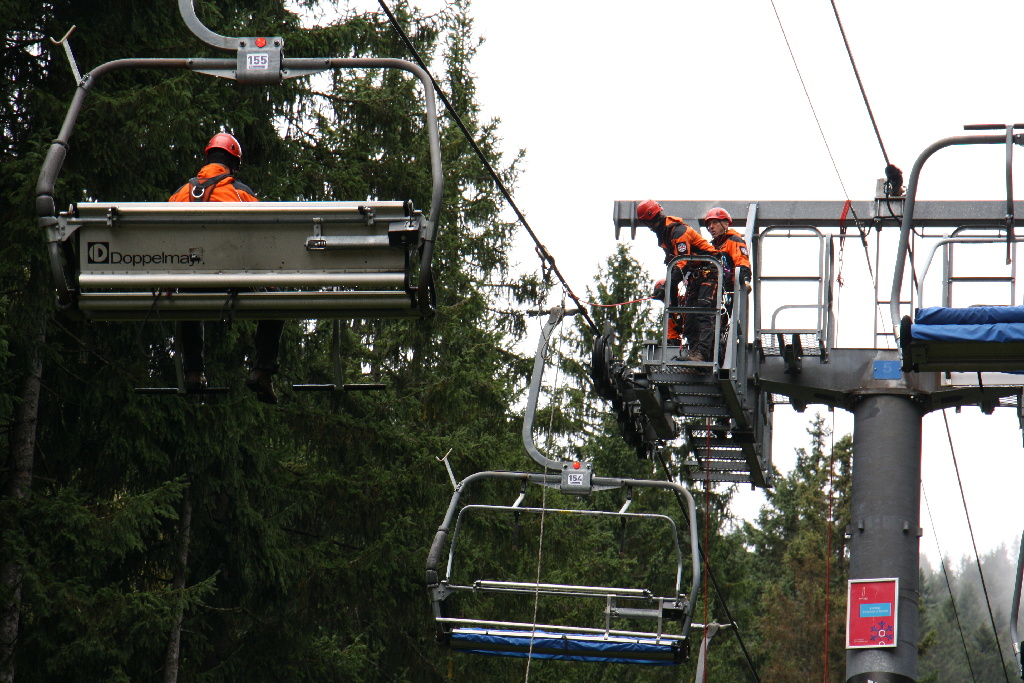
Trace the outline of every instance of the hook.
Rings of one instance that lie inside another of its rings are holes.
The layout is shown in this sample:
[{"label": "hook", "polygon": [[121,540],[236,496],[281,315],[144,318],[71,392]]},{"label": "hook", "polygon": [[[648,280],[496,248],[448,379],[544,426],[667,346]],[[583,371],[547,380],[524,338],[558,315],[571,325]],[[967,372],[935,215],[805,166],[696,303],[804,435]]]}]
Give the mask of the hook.
[{"label": "hook", "polygon": [[56,45],[60,45],[65,43],[71,35],[76,29],[76,25],[73,25],[63,37],[59,41],[52,38],[50,38],[51,42]]},{"label": "hook", "polygon": [[76,84],[80,86],[83,80],[76,63],[69,42],[69,38],[76,29],[76,25],[73,25],[59,41],[49,38],[54,45],[62,45],[70,64]]},{"label": "hook", "polygon": [[436,459],[444,464],[446,468],[450,478],[452,484],[454,489],[458,491],[458,485],[452,469],[450,464],[448,460],[448,457],[453,450],[451,447],[442,459],[435,456]]}]

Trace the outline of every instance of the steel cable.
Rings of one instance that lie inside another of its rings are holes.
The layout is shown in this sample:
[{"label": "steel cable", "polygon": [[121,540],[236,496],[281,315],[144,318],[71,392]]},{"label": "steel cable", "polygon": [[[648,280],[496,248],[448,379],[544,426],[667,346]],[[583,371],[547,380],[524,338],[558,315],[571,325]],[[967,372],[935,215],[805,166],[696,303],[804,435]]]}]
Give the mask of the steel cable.
[{"label": "steel cable", "polygon": [[384,0],[377,0],[390,22],[418,64],[427,74],[450,115],[473,149],[493,181],[536,245],[536,251],[542,262],[542,270],[549,270],[555,274],[567,294],[580,309],[581,313],[595,334],[600,334],[600,330],[584,308],[580,299],[576,296],[559,270],[554,259],[535,233],[518,207],[502,181],[478,145],[436,80],[389,8]]}]

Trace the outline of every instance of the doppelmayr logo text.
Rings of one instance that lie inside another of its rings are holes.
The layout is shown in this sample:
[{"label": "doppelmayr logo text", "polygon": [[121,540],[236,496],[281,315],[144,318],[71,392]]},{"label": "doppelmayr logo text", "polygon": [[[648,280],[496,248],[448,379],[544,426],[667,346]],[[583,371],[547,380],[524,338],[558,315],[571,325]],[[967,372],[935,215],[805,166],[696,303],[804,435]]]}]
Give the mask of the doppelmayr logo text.
[{"label": "doppelmayr logo text", "polygon": [[165,253],[151,254],[140,254],[124,253],[117,251],[112,251],[109,246],[109,242],[88,242],[87,247],[87,262],[91,264],[105,264],[135,266],[158,265],[182,265],[191,266],[202,260],[198,254],[169,254]]}]

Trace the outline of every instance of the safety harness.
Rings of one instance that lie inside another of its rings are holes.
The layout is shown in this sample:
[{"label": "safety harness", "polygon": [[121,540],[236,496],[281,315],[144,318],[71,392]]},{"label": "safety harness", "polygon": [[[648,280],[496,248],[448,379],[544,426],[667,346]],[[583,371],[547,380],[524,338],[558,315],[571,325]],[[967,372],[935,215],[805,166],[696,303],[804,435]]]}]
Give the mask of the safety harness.
[{"label": "safety harness", "polygon": [[188,181],[190,186],[189,201],[198,201],[209,202],[213,189],[223,180],[227,178],[234,178],[233,173],[227,172],[201,181],[197,176]]}]

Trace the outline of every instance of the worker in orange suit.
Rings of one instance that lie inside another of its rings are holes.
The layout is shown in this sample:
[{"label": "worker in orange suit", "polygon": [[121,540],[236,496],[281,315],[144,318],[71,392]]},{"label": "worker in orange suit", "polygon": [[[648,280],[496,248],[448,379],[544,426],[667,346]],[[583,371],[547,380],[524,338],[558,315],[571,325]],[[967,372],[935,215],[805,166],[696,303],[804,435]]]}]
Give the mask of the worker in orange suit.
[{"label": "worker in orange suit", "polygon": [[[665,215],[660,204],[653,200],[646,200],[637,205],[637,219],[652,230],[665,254],[665,264],[679,257],[690,255],[718,256],[718,251],[700,235],[699,230],[692,228],[679,218]],[[706,261],[692,261],[682,258],[672,267],[668,284],[670,295],[670,305],[680,305],[679,285],[685,278],[687,282],[686,293],[682,301],[684,306],[702,308],[714,308],[717,285],[717,276],[714,268],[709,266]],[[714,346],[715,319],[713,315],[694,314],[685,317],[682,333],[686,338],[688,349],[687,361],[707,361],[711,359]],[[673,317],[669,322],[668,337],[671,342],[680,340],[680,322]]]},{"label": "worker in orange suit", "polygon": [[[251,189],[234,177],[241,165],[242,151],[238,139],[227,133],[216,133],[204,148],[205,162],[199,173],[170,197],[171,202],[213,201],[220,202],[258,202]],[[273,404],[278,401],[271,378],[278,369],[277,361],[284,320],[260,320],[257,325],[255,340],[255,354],[246,384],[261,402]],[[181,324],[182,334],[183,364],[186,390],[190,392],[201,391],[207,387],[204,357],[204,327],[202,321],[186,321]]]},{"label": "worker in orange suit", "polygon": [[733,221],[730,214],[723,208],[716,207],[709,210],[703,222],[713,237],[712,244],[722,255],[724,285],[728,291],[733,291],[737,280],[749,293],[751,286],[751,266],[749,258],[749,249],[743,237],[736,231],[731,228]]}]

